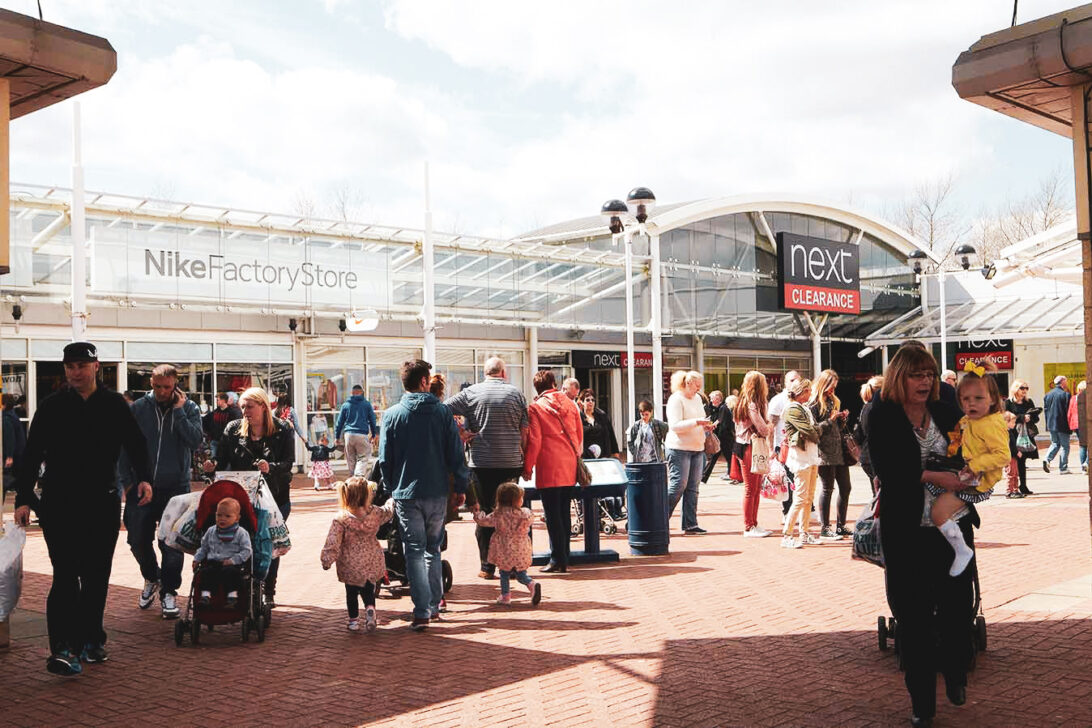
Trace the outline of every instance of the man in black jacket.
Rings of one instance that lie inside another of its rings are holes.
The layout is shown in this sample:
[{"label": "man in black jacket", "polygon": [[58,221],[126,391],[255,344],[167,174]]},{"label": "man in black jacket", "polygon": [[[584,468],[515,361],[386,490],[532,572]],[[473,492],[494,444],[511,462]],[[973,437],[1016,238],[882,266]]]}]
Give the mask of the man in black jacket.
[{"label": "man in black jacket", "polygon": [[[80,662],[99,663],[107,661],[103,620],[113,554],[119,532],[120,502],[116,486],[116,467],[123,446],[138,477],[137,492],[141,506],[152,498],[145,440],[123,396],[97,386],[98,365],[96,347],[88,342],[75,342],[65,346],[63,359],[68,387],[45,398],[34,414],[16,481],[16,523],[28,525],[32,508],[38,515],[53,568],[53,580],[47,603],[47,622],[51,652],[46,664],[49,673],[74,676],[82,671]],[[35,496],[35,482],[41,486],[41,497]],[[46,469],[39,479],[41,465]]]}]

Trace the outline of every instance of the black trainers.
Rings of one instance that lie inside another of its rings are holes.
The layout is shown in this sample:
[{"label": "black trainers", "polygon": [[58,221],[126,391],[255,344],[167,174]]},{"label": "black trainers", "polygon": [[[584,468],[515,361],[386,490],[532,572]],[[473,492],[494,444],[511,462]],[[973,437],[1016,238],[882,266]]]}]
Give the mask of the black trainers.
[{"label": "black trainers", "polygon": [[47,671],[53,674],[61,676],[74,676],[82,673],[82,667],[78,659],[68,649],[62,649],[57,652],[52,654],[47,658],[46,667]]},{"label": "black trainers", "polygon": [[416,618],[415,616],[410,626],[411,630],[418,632],[427,630],[430,622],[430,618]]},{"label": "black trainers", "polygon": [[852,536],[853,532],[848,529],[844,526],[841,526],[836,529],[835,534],[841,536]]},{"label": "black trainers", "polygon": [[1050,466],[1049,461],[1043,459],[1042,464],[1044,472],[1048,473],[1052,472],[1050,470]]},{"label": "black trainers", "polygon": [[688,534],[695,535],[706,534],[707,532],[706,530],[698,526],[694,526],[683,530]]},{"label": "black trainers", "polygon": [[86,645],[82,651],[80,657],[80,661],[86,664],[100,664],[108,661],[108,655],[103,645]]}]

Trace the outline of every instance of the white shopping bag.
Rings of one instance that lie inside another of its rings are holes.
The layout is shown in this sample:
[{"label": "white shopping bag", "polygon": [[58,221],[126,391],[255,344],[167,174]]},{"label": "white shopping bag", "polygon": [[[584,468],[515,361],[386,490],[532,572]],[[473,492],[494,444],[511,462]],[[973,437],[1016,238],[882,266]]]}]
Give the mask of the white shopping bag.
[{"label": "white shopping bag", "polygon": [[217,480],[228,480],[238,483],[247,493],[255,510],[262,510],[268,513],[268,534],[273,546],[273,556],[278,557],[286,553],[291,547],[291,542],[288,535],[288,529],[272,494],[265,482],[261,472],[257,471],[217,471]]},{"label": "white shopping bag", "polygon": [[197,530],[196,518],[201,492],[194,492],[173,497],[168,502],[160,521],[157,537],[170,547],[190,554],[194,553],[199,545],[203,534]]},{"label": "white shopping bag", "polygon": [[22,553],[26,540],[26,533],[24,528],[13,523],[0,525],[3,531],[0,537],[0,621],[6,621],[18,603],[21,591],[23,571]]}]

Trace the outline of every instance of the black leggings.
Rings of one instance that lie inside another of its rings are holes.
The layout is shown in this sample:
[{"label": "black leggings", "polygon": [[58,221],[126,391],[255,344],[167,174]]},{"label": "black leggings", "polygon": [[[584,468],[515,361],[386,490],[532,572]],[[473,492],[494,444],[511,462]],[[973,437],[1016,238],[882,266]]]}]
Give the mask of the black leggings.
[{"label": "black leggings", "polygon": [[851,486],[849,467],[845,465],[819,465],[818,474],[822,487],[819,497],[819,505],[821,526],[824,530],[830,528],[830,510],[832,495],[836,483],[838,488],[838,496],[836,524],[838,528],[845,528]]},{"label": "black leggings", "polygon": [[350,619],[355,619],[359,617],[359,608],[358,599],[362,598],[366,608],[370,607],[374,609],[376,602],[376,591],[375,584],[369,582],[362,586],[358,586],[345,584],[347,609]]}]

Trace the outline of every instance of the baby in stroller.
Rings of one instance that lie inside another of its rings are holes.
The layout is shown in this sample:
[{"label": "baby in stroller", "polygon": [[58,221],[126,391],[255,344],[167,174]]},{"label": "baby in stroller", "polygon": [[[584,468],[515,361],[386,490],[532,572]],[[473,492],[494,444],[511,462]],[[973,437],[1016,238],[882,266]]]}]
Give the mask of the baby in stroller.
[{"label": "baby in stroller", "polygon": [[214,525],[208,528],[194,556],[194,570],[201,569],[200,605],[209,606],[213,591],[221,587],[226,593],[225,606],[232,609],[238,601],[238,593],[243,581],[242,565],[251,559],[253,551],[249,534],[239,524],[241,509],[239,501],[232,497],[224,497],[217,505]]}]

